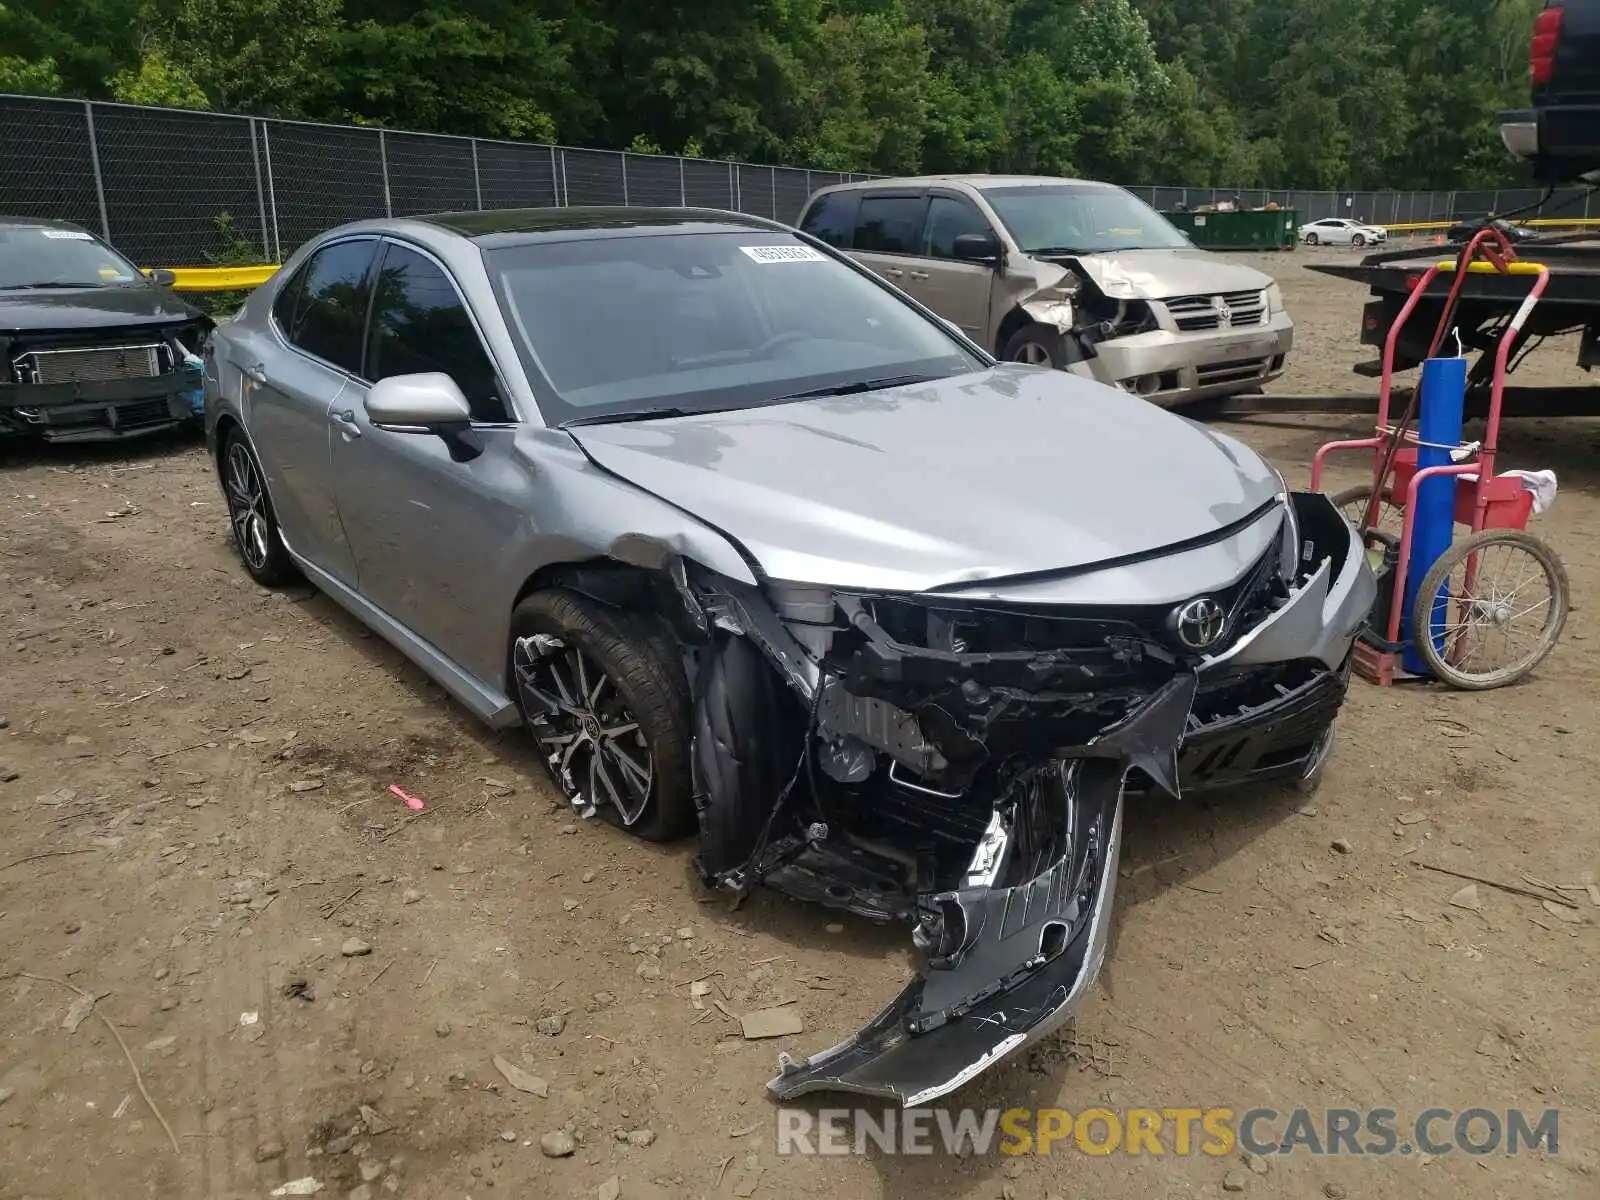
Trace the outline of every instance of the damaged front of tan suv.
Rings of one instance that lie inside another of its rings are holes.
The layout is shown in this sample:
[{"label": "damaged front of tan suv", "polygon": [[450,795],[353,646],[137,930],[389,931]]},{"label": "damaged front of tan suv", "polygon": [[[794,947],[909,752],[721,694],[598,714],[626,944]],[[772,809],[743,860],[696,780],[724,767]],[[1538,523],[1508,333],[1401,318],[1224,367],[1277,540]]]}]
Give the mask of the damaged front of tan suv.
[{"label": "damaged front of tan suv", "polygon": [[[694,655],[693,757],[703,839],[698,864],[708,883],[740,891],[759,881],[792,895],[878,919],[907,921],[926,960],[917,978],[865,1028],[839,1045],[798,1062],[785,1055],[770,1089],[782,1099],[815,1090],[847,1090],[920,1105],[945,1094],[1068,1018],[1098,975],[1109,935],[1125,794],[1317,775],[1345,689],[1349,640],[1372,599],[1372,582],[1351,530],[1323,496],[1285,494],[1213,537],[1087,571],[993,580],[914,594],[873,593],[769,582],[753,588],[689,571],[684,594],[704,637]],[[1161,596],[1161,578],[1198,567],[1220,572],[1179,603],[1105,604],[1106,581]],[[1102,602],[1061,603],[1076,594]]]}]

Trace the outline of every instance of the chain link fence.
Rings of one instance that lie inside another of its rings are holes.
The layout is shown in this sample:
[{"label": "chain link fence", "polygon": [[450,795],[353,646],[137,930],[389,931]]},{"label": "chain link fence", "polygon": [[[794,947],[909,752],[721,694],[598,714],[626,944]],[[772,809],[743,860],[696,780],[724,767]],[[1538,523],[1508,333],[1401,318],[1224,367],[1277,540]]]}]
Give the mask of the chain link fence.
[{"label": "chain link fence", "polygon": [[[868,175],[248,117],[97,102],[0,95],[0,214],[66,219],[96,230],[142,265],[199,266],[248,258],[280,262],[305,240],[334,225],[357,219],[446,211],[617,204],[713,207],[793,223],[814,189]],[[1539,190],[1349,193],[1137,186],[1130,189],[1158,209],[1191,208],[1234,199],[1251,208],[1272,202],[1297,211],[1302,222],[1343,215],[1385,225],[1424,222],[1513,210],[1539,201]],[[1600,199],[1576,189],[1545,206],[1546,215],[1600,218]]]}]

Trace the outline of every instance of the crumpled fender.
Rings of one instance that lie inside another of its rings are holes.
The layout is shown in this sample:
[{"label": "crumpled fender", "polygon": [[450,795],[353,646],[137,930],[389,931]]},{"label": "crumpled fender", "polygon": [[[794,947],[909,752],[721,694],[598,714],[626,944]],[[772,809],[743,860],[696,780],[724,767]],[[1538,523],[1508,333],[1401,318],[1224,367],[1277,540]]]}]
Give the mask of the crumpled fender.
[{"label": "crumpled fender", "polygon": [[1075,319],[1074,304],[1058,295],[1061,285],[1072,277],[1072,272],[1060,265],[1039,260],[1024,259],[1011,267],[1000,281],[1013,302],[1034,321],[1054,328],[1064,334],[1072,329]]},{"label": "crumpled fender", "polygon": [[1063,334],[1070,332],[1074,325],[1075,315],[1074,305],[1064,300],[1036,300],[1023,303],[1020,307],[1033,321],[1053,327]]}]

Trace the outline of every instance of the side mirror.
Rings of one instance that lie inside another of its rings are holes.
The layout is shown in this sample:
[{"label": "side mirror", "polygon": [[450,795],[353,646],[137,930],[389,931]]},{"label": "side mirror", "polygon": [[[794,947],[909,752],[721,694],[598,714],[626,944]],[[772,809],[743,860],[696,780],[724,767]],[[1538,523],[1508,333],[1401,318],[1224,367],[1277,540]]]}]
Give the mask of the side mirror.
[{"label": "side mirror", "polygon": [[158,268],[147,271],[147,275],[151,282],[158,286],[170,288],[176,284],[176,273],[170,269]]},{"label": "side mirror", "polygon": [[1002,256],[1002,248],[998,239],[992,234],[966,233],[958,235],[954,240],[953,246],[954,256],[959,260],[978,263],[998,264]]},{"label": "side mirror", "polygon": [[368,391],[364,403],[366,414],[373,425],[405,432],[438,433],[442,427],[461,427],[470,423],[470,406],[452,377],[443,373],[431,372],[388,377],[374,384]]},{"label": "side mirror", "polygon": [[430,372],[389,377],[379,381],[370,388],[364,401],[366,415],[373,426],[393,432],[436,435],[445,445],[453,462],[469,462],[483,453],[484,443],[470,425],[471,417],[470,406],[454,380],[445,373]]}]

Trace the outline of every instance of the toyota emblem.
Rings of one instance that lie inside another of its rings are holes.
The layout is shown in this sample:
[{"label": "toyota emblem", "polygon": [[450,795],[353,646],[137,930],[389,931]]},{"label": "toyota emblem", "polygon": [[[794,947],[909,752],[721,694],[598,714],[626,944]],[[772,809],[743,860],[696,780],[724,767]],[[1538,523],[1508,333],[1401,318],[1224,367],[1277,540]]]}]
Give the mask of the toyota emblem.
[{"label": "toyota emblem", "polygon": [[1226,622],[1226,613],[1217,601],[1209,597],[1203,597],[1188,602],[1175,610],[1172,620],[1174,632],[1182,645],[1191,650],[1202,651],[1214,645],[1222,636]]},{"label": "toyota emblem", "polygon": [[1227,327],[1231,325],[1232,313],[1231,308],[1219,297],[1215,303],[1215,309],[1220,326]]}]

